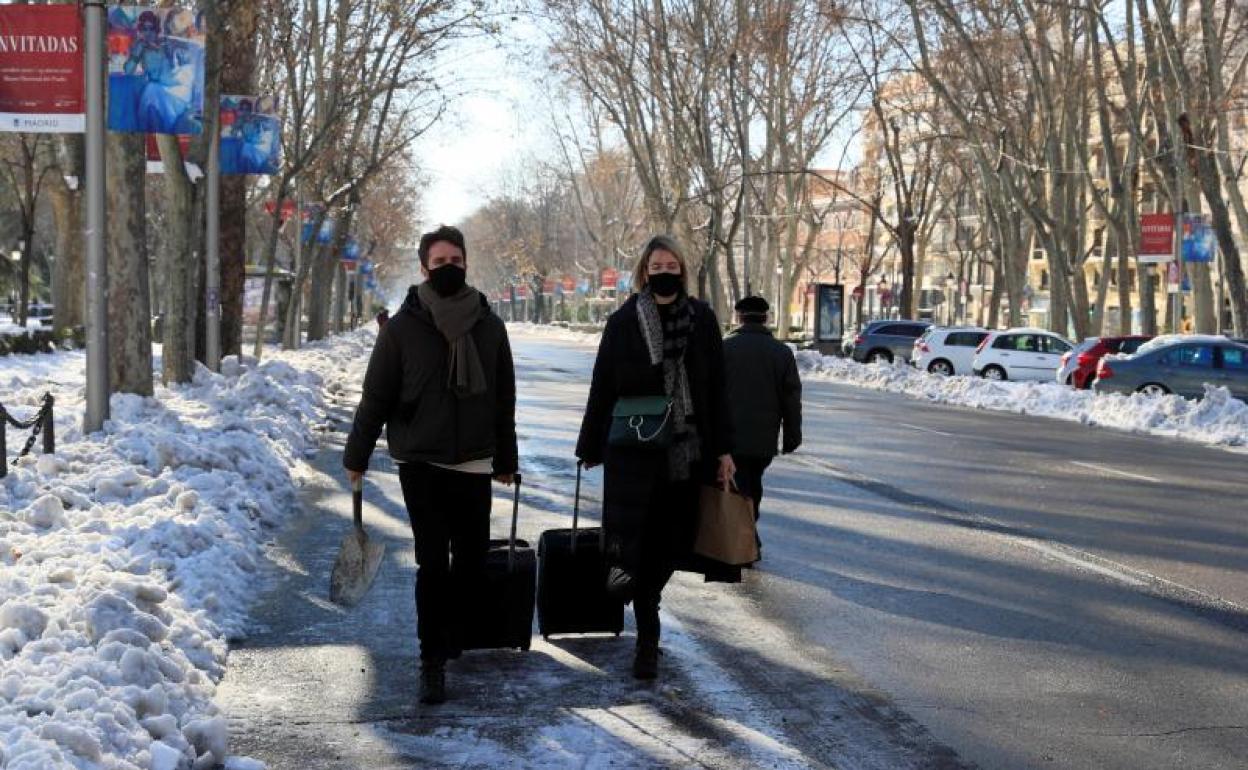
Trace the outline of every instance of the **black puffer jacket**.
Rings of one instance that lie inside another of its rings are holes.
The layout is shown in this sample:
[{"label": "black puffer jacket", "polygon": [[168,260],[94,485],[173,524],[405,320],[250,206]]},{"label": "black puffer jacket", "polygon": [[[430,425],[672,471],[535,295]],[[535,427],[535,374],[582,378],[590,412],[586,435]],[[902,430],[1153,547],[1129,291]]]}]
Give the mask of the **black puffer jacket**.
[{"label": "black puffer jacket", "polygon": [[484,295],[480,299],[487,312],[471,331],[487,379],[487,390],[485,394],[458,399],[448,387],[449,344],[434,324],[431,312],[421,305],[413,285],[401,310],[381,328],[366,373],[362,396],[344,452],[343,465],[350,470],[365,471],[383,424],[386,428],[390,454],[396,461],[420,461],[453,464],[493,457],[494,475],[517,471],[517,441],[515,427],[515,387],[514,364],[505,325],[498,316],[489,311]]},{"label": "black puffer jacket", "polygon": [[776,340],[766,325],[750,323],[743,325],[724,341],[724,353],[728,375],[727,384],[728,398],[733,418],[736,456],[771,458],[775,456],[782,426],[783,430],[782,452],[794,452],[802,443],[801,420],[801,384],[793,352],[787,345]]}]

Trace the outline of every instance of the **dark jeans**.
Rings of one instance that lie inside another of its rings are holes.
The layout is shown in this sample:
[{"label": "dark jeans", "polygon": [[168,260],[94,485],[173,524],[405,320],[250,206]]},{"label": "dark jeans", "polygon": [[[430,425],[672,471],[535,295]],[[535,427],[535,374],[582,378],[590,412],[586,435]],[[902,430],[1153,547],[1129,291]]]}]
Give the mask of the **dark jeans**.
[{"label": "dark jeans", "polygon": [[457,596],[470,596],[482,580],[489,541],[489,519],[492,497],[491,480],[488,475],[457,472],[422,463],[402,463],[399,472],[402,489],[413,532],[418,566],[416,581],[417,630],[422,661],[444,661],[455,642],[456,629],[460,622],[458,611],[469,611],[468,602],[455,600]]},{"label": "dark jeans", "polygon": [[772,462],[772,458],[741,456],[734,455],[734,462],[737,468],[736,480],[739,491],[743,494],[753,499],[754,503],[756,522],[759,517],[763,492],[763,486],[762,481],[764,473]]}]

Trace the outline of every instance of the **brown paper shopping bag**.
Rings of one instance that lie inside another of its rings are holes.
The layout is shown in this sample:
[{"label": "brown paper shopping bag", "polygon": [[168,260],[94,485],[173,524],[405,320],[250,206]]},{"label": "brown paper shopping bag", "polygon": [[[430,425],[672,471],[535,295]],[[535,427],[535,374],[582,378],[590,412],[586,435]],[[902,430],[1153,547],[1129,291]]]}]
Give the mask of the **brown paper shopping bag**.
[{"label": "brown paper shopping bag", "polygon": [[694,547],[695,553],[728,565],[743,565],[755,562],[759,558],[757,534],[752,500],[737,492],[718,487],[705,486],[701,489],[698,526]]}]

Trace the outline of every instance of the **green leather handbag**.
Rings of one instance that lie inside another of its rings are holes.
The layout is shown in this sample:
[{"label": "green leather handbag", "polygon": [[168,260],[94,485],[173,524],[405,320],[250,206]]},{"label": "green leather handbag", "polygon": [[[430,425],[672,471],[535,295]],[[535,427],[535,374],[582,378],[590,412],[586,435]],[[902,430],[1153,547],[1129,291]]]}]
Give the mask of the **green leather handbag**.
[{"label": "green leather handbag", "polygon": [[672,419],[672,402],[664,396],[628,397],[618,399],[613,410],[608,440],[608,444],[613,447],[650,448],[655,450],[666,449],[671,445],[673,436]]}]

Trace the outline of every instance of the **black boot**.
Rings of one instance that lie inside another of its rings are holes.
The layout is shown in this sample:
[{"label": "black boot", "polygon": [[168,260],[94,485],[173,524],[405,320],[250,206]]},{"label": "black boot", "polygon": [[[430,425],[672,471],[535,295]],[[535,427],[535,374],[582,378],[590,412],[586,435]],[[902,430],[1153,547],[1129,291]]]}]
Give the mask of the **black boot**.
[{"label": "black boot", "polygon": [[657,636],[639,636],[637,643],[633,665],[633,677],[640,680],[655,680],[658,675],[658,661],[660,653]]},{"label": "black boot", "polygon": [[435,705],[444,703],[446,699],[445,680],[445,667],[443,661],[422,661],[420,680],[420,702],[427,705]]}]

